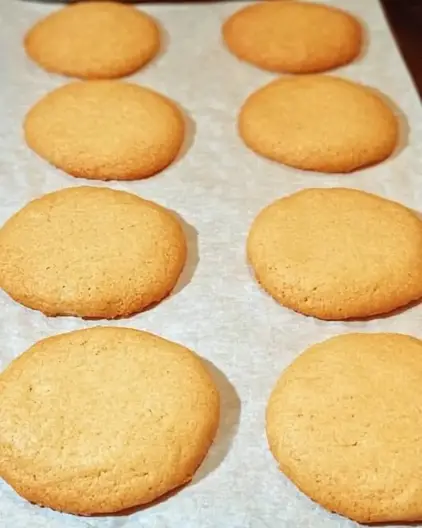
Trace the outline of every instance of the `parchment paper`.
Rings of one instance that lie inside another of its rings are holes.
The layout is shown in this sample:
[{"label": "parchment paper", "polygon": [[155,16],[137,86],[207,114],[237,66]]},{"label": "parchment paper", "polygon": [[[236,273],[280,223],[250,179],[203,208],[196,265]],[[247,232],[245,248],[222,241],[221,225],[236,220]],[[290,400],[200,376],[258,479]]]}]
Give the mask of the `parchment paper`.
[{"label": "parchment paper", "polygon": [[[264,412],[269,393],[282,370],[306,347],[333,335],[353,331],[395,331],[422,337],[422,306],[367,322],[329,323],[307,318],[279,306],[254,283],[245,261],[245,240],[251,221],[262,207],[277,198],[305,187],[349,186],[384,195],[417,210],[422,210],[422,113],[419,99],[390,33],[377,0],[326,1],[355,13],[367,26],[368,44],[360,60],[340,70],[336,74],[377,87],[393,100],[402,123],[402,145],[393,158],[381,165],[344,176],[300,172],[263,159],[246,149],[236,133],[236,114],[247,95],[276,76],[235,60],[220,43],[221,21],[240,7],[240,3],[141,6],[158,19],[164,29],[166,43],[160,57],[131,79],[166,94],[181,104],[190,118],[190,137],[180,160],[162,173],[146,181],[106,184],[112,188],[128,190],[175,210],[184,219],[189,239],[189,263],[174,295],[150,311],[119,322],[87,322],[74,318],[49,318],[16,304],[0,291],[0,369],[38,340],[60,332],[101,324],[111,324],[147,330],[190,347],[207,359],[222,393],[222,417],[220,431],[213,448],[191,484],[168,499],[150,507],[123,515],[81,518],[39,508],[19,498],[4,482],[0,482],[0,528],[172,528],[347,528],[357,524],[327,512],[306,498],[280,473],[268,449],[264,429]],[[0,0],[1,93],[0,100],[0,223],[34,197],[67,186],[104,184],[75,179],[49,166],[24,145],[21,126],[26,111],[46,92],[66,82],[66,78],[45,73],[26,58],[22,46],[23,33],[37,20],[58,6]]]}]

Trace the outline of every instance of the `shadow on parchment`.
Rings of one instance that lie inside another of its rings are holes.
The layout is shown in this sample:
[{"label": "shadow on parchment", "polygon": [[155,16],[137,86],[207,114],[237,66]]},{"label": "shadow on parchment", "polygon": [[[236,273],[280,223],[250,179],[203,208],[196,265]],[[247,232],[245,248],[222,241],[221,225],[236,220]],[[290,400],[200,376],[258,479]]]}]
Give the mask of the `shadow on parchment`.
[{"label": "shadow on parchment", "polygon": [[184,140],[181,147],[179,152],[172,164],[176,164],[183,160],[193,145],[195,139],[196,133],[196,124],[189,111],[179,103],[175,101],[172,101],[178,108],[183,116],[185,128],[185,133]]},{"label": "shadow on parchment", "polygon": [[240,399],[234,386],[232,385],[223,372],[218,369],[209,361],[202,358],[214,381],[219,391],[220,397],[220,422],[218,431],[212,447],[204,461],[197,471],[192,480],[192,485],[200,481],[219,467],[229,452],[234,438],[238,430],[240,420],[241,408],[241,404]]},{"label": "shadow on parchment", "polygon": [[398,124],[398,137],[396,146],[393,152],[388,159],[393,159],[400,155],[401,152],[405,149],[408,144],[408,141],[410,130],[407,118],[405,114],[393,99],[392,99],[384,93],[377,89],[373,87],[368,88],[383,101],[392,111],[396,117]]},{"label": "shadow on parchment", "polygon": [[186,286],[190,283],[194,275],[200,259],[199,255],[198,240],[198,233],[196,229],[182,218],[179,214],[174,211],[170,212],[179,220],[186,238],[187,244],[187,256],[184,268],[177,282],[175,287],[170,295],[175,295],[181,291]]}]

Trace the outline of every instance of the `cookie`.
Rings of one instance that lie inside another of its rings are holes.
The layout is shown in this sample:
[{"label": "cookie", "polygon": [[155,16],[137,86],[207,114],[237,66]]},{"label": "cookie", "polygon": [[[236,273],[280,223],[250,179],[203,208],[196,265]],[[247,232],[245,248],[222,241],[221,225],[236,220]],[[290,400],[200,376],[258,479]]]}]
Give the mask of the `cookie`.
[{"label": "cookie", "polygon": [[75,3],[51,14],[37,23],[25,36],[24,44],[27,55],[45,70],[69,76],[87,79],[106,79],[122,77],[131,74],[149,62],[158,52],[160,45],[159,29],[152,18],[131,6],[121,4],[117,2],[97,1]]},{"label": "cookie", "polygon": [[275,80],[249,96],[241,109],[238,124],[240,136],[248,147],[262,156],[299,169],[332,173],[345,173],[383,161],[391,155],[395,148],[398,140],[398,122],[393,112],[381,98],[368,88],[350,81],[330,76],[311,76],[286,78]]},{"label": "cookie", "polygon": [[32,201],[7,221],[0,231],[0,285],[13,299],[27,307],[41,311],[47,315],[72,315],[89,318],[116,318],[136,313],[166,297],[174,287],[186,261],[186,241],[180,222],[165,208],[126,192],[94,187],[76,187],[54,192]]},{"label": "cookie", "polygon": [[367,317],[390,312],[422,297],[422,223],[415,213],[401,205],[378,196],[353,189],[338,188],[334,189],[307,189],[277,200],[262,210],[252,224],[247,242],[247,253],[258,283],[281,304],[300,313],[322,319],[337,320]]},{"label": "cookie", "polygon": [[219,397],[217,389],[202,361],[191,351],[179,345],[148,333],[126,328],[96,327],[55,336],[38,342],[10,365],[0,376],[0,395],[2,403],[0,410],[0,474],[21,496],[34,503],[66,512],[85,515],[114,512],[150,502],[164,494],[190,481],[212,443],[219,423]]},{"label": "cookie", "polygon": [[362,42],[362,30],[358,21],[351,15],[339,9],[321,4],[295,1],[280,0],[271,2],[262,2],[250,5],[233,14],[223,25],[223,37],[229,50],[239,58],[263,69],[277,72],[304,73],[321,72],[341,66],[354,60],[360,54]]},{"label": "cookie", "polygon": [[326,508],[362,523],[422,521],[422,462],[419,453],[422,448],[422,423],[419,416],[422,403],[422,342],[408,335],[386,334],[349,334],[333,338],[309,348],[283,372],[272,393],[267,407],[266,426],[270,448],[282,471],[308,496]]},{"label": "cookie", "polygon": [[88,81],[71,83],[57,89],[43,97],[27,114],[24,124],[25,139],[29,147],[54,166],[76,177],[103,180],[132,180],[145,178],[154,175],[168,166],[177,156],[184,140],[184,118],[175,104],[163,96],[149,89],[133,84],[116,81]]}]

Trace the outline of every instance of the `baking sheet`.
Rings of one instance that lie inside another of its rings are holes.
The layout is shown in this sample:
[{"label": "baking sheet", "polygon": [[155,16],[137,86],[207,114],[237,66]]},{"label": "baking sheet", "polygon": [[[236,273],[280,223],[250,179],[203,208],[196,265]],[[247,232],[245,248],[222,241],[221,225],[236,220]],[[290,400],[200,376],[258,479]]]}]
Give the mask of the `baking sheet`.
[{"label": "baking sheet", "polygon": [[349,186],[373,192],[399,201],[414,209],[422,211],[422,112],[419,99],[390,33],[377,0],[335,0],[325,2],[348,9],[363,21],[368,33],[367,47],[358,62],[336,71],[338,75],[366,83],[381,90],[394,101],[402,124],[402,144],[394,156],[383,164],[348,175],[321,175],[298,171],[264,160],[245,148],[236,132],[236,114],[248,94],[276,76],[235,60],[220,43],[220,23],[243,4],[237,3],[141,6],[158,19],[164,29],[165,45],[160,57],[131,79],[169,95],[183,106],[190,120],[189,141],[177,162],[162,173],[146,181],[104,184],[75,179],[49,166],[24,145],[21,126],[26,111],[46,92],[66,82],[65,78],[45,73],[26,58],[22,46],[23,33],[37,20],[58,7],[51,5],[1,0],[0,5],[0,149],[0,223],[33,198],[63,187],[89,184],[127,190],[177,211],[185,219],[190,251],[188,265],[174,295],[151,310],[121,322],[87,322],[74,318],[49,318],[19,306],[0,291],[0,369],[37,340],[61,332],[101,324],[111,324],[147,330],[190,347],[209,361],[222,395],[222,422],[216,442],[191,484],[167,500],[128,514],[100,517],[80,518],[33,506],[18,497],[4,482],[0,482],[0,527],[9,528],[167,528],[171,527],[196,528],[349,528],[357,524],[328,513],[305,497],[279,472],[267,448],[264,427],[264,412],[269,393],[280,373],[306,346],[334,335],[352,331],[388,331],[409,333],[422,338],[422,306],[366,322],[332,323],[310,319],[280,307],[255,284],[245,263],[245,239],[251,222],[262,207],[277,198],[305,187]]}]

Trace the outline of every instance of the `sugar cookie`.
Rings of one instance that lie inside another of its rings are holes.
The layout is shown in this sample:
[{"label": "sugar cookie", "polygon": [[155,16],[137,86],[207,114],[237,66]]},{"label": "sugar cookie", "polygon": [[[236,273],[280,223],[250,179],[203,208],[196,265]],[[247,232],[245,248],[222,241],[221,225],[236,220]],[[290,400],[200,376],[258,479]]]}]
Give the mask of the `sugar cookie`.
[{"label": "sugar cookie", "polygon": [[159,52],[160,38],[158,26],[151,17],[130,6],[116,2],[96,1],[94,2],[79,2],[65,7],[41,20],[27,33],[24,43],[27,55],[45,70],[70,76],[89,79],[102,79],[117,78],[130,74],[139,69],[152,59]]},{"label": "sugar cookie", "polygon": [[76,177],[104,180],[129,180],[140,179],[151,176],[167,167],[177,156],[184,139],[184,119],[176,105],[165,97],[149,89],[133,84],[116,81],[89,81],[71,83],[57,89],[43,97],[27,114],[24,125],[25,138],[29,147],[53,165]]},{"label": "sugar cookie", "polygon": [[245,7],[233,14],[223,25],[223,37],[230,51],[239,58],[267,70],[279,72],[302,73],[321,72],[341,66],[354,60],[360,52],[362,40],[362,30],[358,21],[351,15],[339,9],[321,4],[295,1],[280,0],[269,2],[259,2]]},{"label": "sugar cookie", "polygon": [[422,298],[422,223],[414,213],[398,203],[358,190],[337,188],[333,189],[307,189],[275,201],[261,212],[253,222],[247,242],[248,257],[258,281],[280,304],[304,314],[322,319],[335,320],[365,317],[386,313]]},{"label": "sugar cookie", "polygon": [[179,345],[148,333],[126,328],[98,327],[64,334],[40,341],[12,363],[0,376],[0,461],[0,474],[18,493],[31,502],[70,513],[87,515],[113,512],[149,502],[189,481],[204,458],[214,438],[219,423],[219,399],[218,392],[202,361],[194,353]]},{"label": "sugar cookie", "polygon": [[422,423],[420,418],[422,403],[422,341],[411,337],[397,334],[348,334],[333,338],[309,348],[285,370],[272,392],[267,409],[267,434],[270,447],[283,472],[307,495],[328,509],[346,516],[361,523],[422,521],[422,459],[419,455],[422,449]]},{"label": "sugar cookie", "polygon": [[53,192],[31,202],[9,219],[0,231],[0,285],[13,299],[26,306],[43,312],[48,315],[72,315],[97,318],[101,317],[110,319],[135,313],[164,298],[173,289],[186,261],[186,242],[180,223],[170,212],[158,205],[126,192],[94,187],[75,187]]},{"label": "sugar cookie", "polygon": [[331,173],[345,173],[383,161],[391,155],[397,143],[398,137],[398,122],[393,112],[381,98],[368,88],[350,81],[330,76],[305,76],[307,77],[284,78],[272,82],[249,96],[241,109],[239,117],[239,132],[246,145],[260,155],[296,168]]}]

